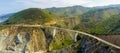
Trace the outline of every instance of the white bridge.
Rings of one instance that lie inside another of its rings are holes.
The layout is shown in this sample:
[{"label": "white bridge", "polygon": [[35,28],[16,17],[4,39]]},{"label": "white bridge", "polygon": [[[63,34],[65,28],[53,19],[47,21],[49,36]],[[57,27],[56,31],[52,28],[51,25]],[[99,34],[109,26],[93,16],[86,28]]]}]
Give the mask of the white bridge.
[{"label": "white bridge", "polygon": [[57,29],[58,30],[62,30],[67,31],[74,32],[74,36],[73,34],[74,38],[74,42],[78,41],[77,40],[77,36],[78,34],[82,34],[86,36],[90,37],[99,41],[105,44],[117,49],[120,50],[120,46],[118,46],[109,42],[106,41],[93,35],[83,32],[74,30],[67,29],[61,28],[50,26],[37,25],[0,25],[0,26],[4,26],[2,27],[7,26],[18,27],[16,26],[21,27],[38,27],[45,28],[49,28],[53,29],[53,36],[52,34],[53,38],[54,38],[56,34]]}]

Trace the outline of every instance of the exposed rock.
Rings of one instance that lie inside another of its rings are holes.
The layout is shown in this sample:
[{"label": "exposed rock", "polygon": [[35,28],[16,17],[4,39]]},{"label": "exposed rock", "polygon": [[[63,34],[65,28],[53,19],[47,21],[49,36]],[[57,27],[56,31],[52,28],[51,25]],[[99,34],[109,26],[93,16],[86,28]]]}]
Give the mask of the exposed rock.
[{"label": "exposed rock", "polygon": [[[55,50],[58,50],[62,48],[66,47],[71,44],[73,43],[73,38],[71,34],[72,33],[70,33],[66,31],[57,30],[55,38],[52,37],[53,33],[52,29],[53,30],[54,29],[42,28],[37,27],[39,28],[34,27],[36,28],[32,27],[7,27],[3,29],[0,31],[0,46],[1,44],[0,49],[0,51],[4,53],[7,53],[7,51],[13,52],[28,53],[32,53],[37,52],[35,53],[39,52],[38,53],[42,52],[41,53],[43,52]],[[58,47],[59,46],[61,47]]]},{"label": "exposed rock", "polygon": [[1,40],[0,38],[0,43],[1,47],[0,45],[0,51],[4,51],[2,50],[9,51],[16,51],[25,53],[26,51],[29,52],[27,51],[32,52],[36,52],[41,50],[44,51],[46,50],[46,39],[43,31],[39,28],[26,28],[22,27],[24,28],[20,27],[13,27],[9,28],[10,27],[6,28],[2,30],[1,29],[0,36]]},{"label": "exposed rock", "polygon": [[56,30],[56,34],[53,38],[53,29],[51,28],[47,28],[31,27],[14,27],[10,26],[12,27],[7,27],[1,30],[0,31],[0,53],[120,53],[120,50],[117,49],[107,45],[92,38],[79,34],[78,34],[77,38],[77,42],[74,42],[74,34],[75,33],[61,30]]}]

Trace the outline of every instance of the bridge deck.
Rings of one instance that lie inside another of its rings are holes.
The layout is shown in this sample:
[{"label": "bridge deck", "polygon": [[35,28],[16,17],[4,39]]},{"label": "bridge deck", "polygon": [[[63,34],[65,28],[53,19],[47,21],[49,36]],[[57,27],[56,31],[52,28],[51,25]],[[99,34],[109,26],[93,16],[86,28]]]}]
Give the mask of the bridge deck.
[{"label": "bridge deck", "polygon": [[102,39],[93,35],[83,32],[74,30],[67,29],[61,28],[50,26],[37,25],[0,25],[0,26],[4,26],[2,27],[7,26],[20,27],[18,26],[23,27],[36,27],[49,28],[58,29],[68,31],[79,33],[90,37],[95,39],[101,42],[106,44],[115,48],[120,49],[120,47],[116,45]]}]

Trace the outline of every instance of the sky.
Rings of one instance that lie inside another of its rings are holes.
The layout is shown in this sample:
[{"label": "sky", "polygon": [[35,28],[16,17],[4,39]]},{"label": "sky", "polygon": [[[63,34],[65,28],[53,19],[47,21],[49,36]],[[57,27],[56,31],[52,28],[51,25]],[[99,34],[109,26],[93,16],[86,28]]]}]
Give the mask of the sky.
[{"label": "sky", "polygon": [[24,9],[31,8],[43,8],[58,7],[63,7],[70,6],[79,5],[87,7],[103,6],[114,4],[120,4],[120,0],[0,0],[0,15],[3,14],[12,13],[17,12]]}]

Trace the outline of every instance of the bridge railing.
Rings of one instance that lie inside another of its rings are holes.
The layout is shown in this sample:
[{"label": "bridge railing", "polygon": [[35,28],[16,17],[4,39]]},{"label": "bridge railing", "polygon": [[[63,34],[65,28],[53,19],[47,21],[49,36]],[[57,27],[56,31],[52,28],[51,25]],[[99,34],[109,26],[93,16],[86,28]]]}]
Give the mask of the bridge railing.
[{"label": "bridge railing", "polygon": [[120,49],[120,47],[116,45],[106,41],[93,35],[83,32],[74,30],[66,29],[57,27],[49,26],[37,25],[0,25],[0,26],[4,26],[2,27],[6,26],[10,26],[13,27],[11,26],[15,27],[19,27],[17,26],[24,27],[37,27],[46,28],[50,28],[54,29],[53,34],[55,37],[55,31],[57,30],[61,30],[73,32],[75,33],[75,37],[74,35],[75,38],[74,41],[78,41],[76,39],[78,33],[81,34],[86,35],[84,36],[88,36],[97,40],[108,45],[118,49]]}]

